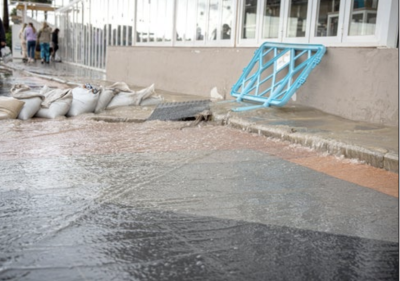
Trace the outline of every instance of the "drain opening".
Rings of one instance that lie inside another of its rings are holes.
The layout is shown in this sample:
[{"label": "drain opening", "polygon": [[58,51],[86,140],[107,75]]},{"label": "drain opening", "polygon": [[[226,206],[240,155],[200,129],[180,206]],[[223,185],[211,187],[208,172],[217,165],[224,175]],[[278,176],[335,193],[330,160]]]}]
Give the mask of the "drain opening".
[{"label": "drain opening", "polygon": [[210,100],[198,100],[196,101],[175,102],[167,103],[163,103],[158,105],[155,109],[151,115],[147,120],[149,121],[153,120],[172,121],[195,121],[202,117],[199,115],[203,116],[205,112],[209,112],[210,116]]}]

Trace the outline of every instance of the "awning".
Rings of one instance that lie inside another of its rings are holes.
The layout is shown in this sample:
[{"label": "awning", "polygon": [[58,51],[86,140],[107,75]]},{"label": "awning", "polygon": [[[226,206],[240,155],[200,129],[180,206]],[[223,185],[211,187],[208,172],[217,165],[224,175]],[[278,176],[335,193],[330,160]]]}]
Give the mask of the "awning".
[{"label": "awning", "polygon": [[27,3],[25,7],[25,4],[23,4],[19,3],[16,7],[17,10],[24,10],[26,6],[26,8],[27,10],[40,11],[55,11],[57,8],[50,5],[35,3]]}]

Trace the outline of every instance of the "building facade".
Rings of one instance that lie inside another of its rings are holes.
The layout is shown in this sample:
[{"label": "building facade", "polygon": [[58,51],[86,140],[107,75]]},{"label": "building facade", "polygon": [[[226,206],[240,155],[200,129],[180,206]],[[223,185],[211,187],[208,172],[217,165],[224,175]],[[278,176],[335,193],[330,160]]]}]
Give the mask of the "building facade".
[{"label": "building facade", "polygon": [[112,81],[123,81],[140,87],[154,83],[158,89],[208,97],[213,90],[228,99],[231,88],[237,80],[259,46],[264,42],[322,44],[327,47],[327,53],[291,102],[311,106],[326,112],[350,119],[398,127],[398,0],[157,0],[78,0],[69,2],[58,0],[63,7],[56,11],[56,25],[60,26],[61,57],[66,61],[105,71],[107,78]]}]

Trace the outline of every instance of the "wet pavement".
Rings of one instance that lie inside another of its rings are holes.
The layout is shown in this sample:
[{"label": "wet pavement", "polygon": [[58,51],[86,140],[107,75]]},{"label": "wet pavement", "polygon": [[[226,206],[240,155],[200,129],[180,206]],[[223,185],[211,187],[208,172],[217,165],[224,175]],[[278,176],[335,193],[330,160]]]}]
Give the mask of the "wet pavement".
[{"label": "wet pavement", "polygon": [[[398,239],[398,174],[353,160],[339,157],[287,141],[266,137],[251,126],[236,129],[234,115],[219,117],[221,107],[232,105],[220,102],[213,110],[216,122],[199,122],[145,121],[155,107],[150,106],[117,108],[100,114],[86,114],[73,118],[17,120],[1,120],[0,132],[0,280],[399,280]],[[60,83],[53,80],[13,72],[8,81],[26,81],[37,87],[43,82]],[[163,92],[166,102],[197,98]],[[285,110],[275,111],[275,123]],[[255,113],[252,121],[257,120],[259,113]],[[232,122],[231,126],[220,126],[225,123]],[[303,119],[304,130],[309,128]],[[82,81],[92,78],[81,76]],[[316,112],[302,111],[308,115]],[[294,110],[287,115],[296,115]]]},{"label": "wet pavement", "polygon": [[[265,136],[275,138],[314,149],[323,153],[358,160],[375,167],[398,173],[399,137],[398,127],[391,127],[363,122],[344,119],[340,117],[326,113],[310,107],[299,105],[290,105],[280,108],[274,107],[243,112],[234,112],[230,110],[247,104],[230,101],[216,101],[211,104],[211,109],[214,121],[220,123]],[[40,85],[44,83],[58,83],[59,87],[72,87],[86,83],[105,86],[112,84],[112,82],[107,81],[105,73],[64,63],[53,63],[49,65],[43,65],[39,63],[26,65],[17,60],[4,66],[10,70],[14,70],[14,75],[29,76],[33,79],[43,79],[42,82],[27,80],[32,85]],[[118,112],[116,117],[115,112],[102,113],[98,118],[118,121],[124,120],[133,121],[138,118],[148,118],[154,109],[154,105],[147,108],[150,112],[143,113],[143,107],[138,110],[134,109]],[[158,89],[156,84],[156,93],[163,97],[166,102],[177,102],[195,100],[202,100],[208,97],[201,97],[169,92]],[[143,88],[135,85],[129,85],[135,90]]]}]

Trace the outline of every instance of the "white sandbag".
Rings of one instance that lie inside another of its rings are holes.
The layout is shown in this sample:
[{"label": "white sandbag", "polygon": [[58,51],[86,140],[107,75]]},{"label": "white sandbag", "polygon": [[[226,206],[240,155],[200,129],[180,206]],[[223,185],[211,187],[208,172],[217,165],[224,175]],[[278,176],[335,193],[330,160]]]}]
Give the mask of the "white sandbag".
[{"label": "white sandbag", "polygon": [[114,97],[111,101],[106,108],[108,109],[112,109],[118,107],[124,106],[128,106],[135,105],[140,101],[137,94],[134,92],[121,92],[114,96]]},{"label": "white sandbag", "polygon": [[[112,85],[106,88],[101,91],[98,103],[96,106],[95,113],[99,113],[105,109],[109,109],[121,106],[125,106],[130,105],[126,103],[130,103],[135,101],[133,101],[135,91],[131,90],[127,84],[123,82],[117,82]],[[113,106],[109,107],[108,107],[110,103],[114,98],[117,95],[122,92],[127,94],[122,95],[115,101]]]},{"label": "white sandbag", "polygon": [[93,89],[87,89],[79,87],[75,87],[72,91],[73,100],[70,108],[66,115],[70,117],[77,116],[84,113],[90,113],[94,112],[99,98],[99,92],[94,93]]},{"label": "white sandbag", "polygon": [[94,112],[97,113],[98,113],[106,109],[110,102],[118,92],[114,89],[106,88],[107,89],[100,88],[99,98]]},{"label": "white sandbag", "polygon": [[154,88],[154,84],[152,84],[152,85],[137,92],[136,92],[138,96],[138,101],[137,105],[140,105],[142,101],[146,100],[148,98],[153,94],[154,94],[155,90]]},{"label": "white sandbag", "polygon": [[7,63],[11,61],[12,61],[12,55],[10,47],[6,46],[0,49],[1,55],[2,58],[5,63]]},{"label": "white sandbag", "polygon": [[151,96],[154,92],[154,84],[152,84],[152,85],[137,92],[132,91],[130,92],[121,92],[114,96],[114,97],[111,101],[107,107],[107,109],[110,109],[122,106],[125,106],[140,105],[141,102]]},{"label": "white sandbag", "polygon": [[130,89],[128,85],[126,83],[122,82],[117,82],[115,83],[109,87],[107,88],[110,89],[114,89],[118,91],[116,92],[131,92],[133,93],[134,91]]},{"label": "white sandbag", "polygon": [[42,101],[44,100],[44,96],[41,94],[37,92],[32,90],[29,86],[21,84],[17,84],[19,85],[14,85],[11,89],[11,96],[20,100],[24,102],[25,103],[18,116],[18,119],[25,120],[32,118],[39,110],[41,106]]},{"label": "white sandbag", "polygon": [[45,93],[45,100],[42,102],[41,107],[34,117],[36,117],[53,119],[61,116],[65,116],[69,110],[71,106],[73,97],[70,89],[64,90],[57,89],[49,92]]},{"label": "white sandbag", "polygon": [[24,104],[24,102],[19,100],[12,97],[7,97],[1,96],[0,99],[0,120],[7,119],[16,119],[22,108]]},{"label": "white sandbag", "polygon": [[39,97],[35,97],[31,98],[19,99],[25,103],[18,116],[18,119],[25,120],[27,120],[33,117],[38,112],[41,107],[42,99]]},{"label": "white sandbag", "polygon": [[160,96],[151,96],[140,102],[140,106],[148,106],[157,105],[163,102],[165,100]]},{"label": "white sandbag", "polygon": [[39,93],[44,96],[49,92],[53,90],[46,85],[40,90],[40,91]]}]

